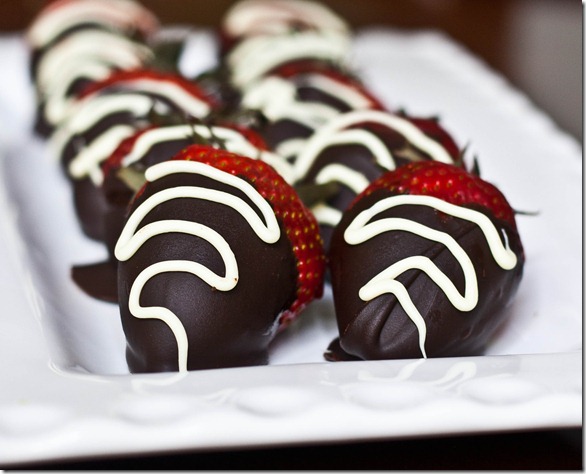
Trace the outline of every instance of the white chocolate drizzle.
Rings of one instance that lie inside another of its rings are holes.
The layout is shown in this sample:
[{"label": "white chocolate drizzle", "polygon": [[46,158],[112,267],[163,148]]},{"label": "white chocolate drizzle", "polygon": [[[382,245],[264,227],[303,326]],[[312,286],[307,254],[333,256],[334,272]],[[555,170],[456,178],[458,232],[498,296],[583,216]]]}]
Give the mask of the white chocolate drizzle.
[{"label": "white chocolate drizzle", "polygon": [[[50,145],[54,156],[61,158],[68,143],[77,135],[87,131],[105,117],[116,112],[124,112],[129,113],[136,117],[145,117],[153,107],[153,99],[145,95],[136,94],[112,95],[94,97],[90,100],[83,101],[74,107],[63,124],[57,128],[50,140]],[[81,179],[90,176],[96,185],[100,184],[103,178],[100,165],[114,150],[121,140],[129,136],[135,127],[125,124],[120,124],[127,132],[121,135],[117,132],[110,132],[106,131],[83,147],[71,161],[68,166],[68,173],[75,179]],[[116,129],[122,130],[116,126],[112,126]]]},{"label": "white chocolate drizzle", "polygon": [[306,148],[300,155],[296,163],[296,177],[301,178],[309,169],[316,157],[327,147],[333,144],[339,144],[343,141],[349,144],[350,140],[338,138],[339,134],[350,131],[363,133],[356,133],[351,137],[355,143],[364,145],[374,150],[374,154],[378,163],[389,169],[394,169],[395,165],[391,155],[380,139],[367,130],[361,129],[345,130],[362,123],[373,123],[383,125],[401,134],[412,144],[429,155],[433,160],[448,163],[454,162],[443,146],[423,133],[420,129],[407,120],[387,112],[375,110],[355,110],[344,114],[340,114],[317,131],[308,142]]},{"label": "white chocolate drizzle", "polygon": [[122,158],[121,165],[125,167],[137,162],[148,153],[150,149],[158,143],[175,140],[187,139],[195,135],[207,140],[218,139],[225,150],[254,159],[259,159],[273,166],[288,183],[292,181],[292,172],[291,165],[275,153],[259,149],[251,143],[238,131],[225,127],[201,125],[197,125],[181,125],[155,128],[146,131],[139,136],[126,156]]},{"label": "white chocolate drizzle", "polygon": [[237,87],[243,88],[270,71],[282,63],[298,59],[313,58],[342,63],[346,62],[349,49],[349,36],[335,31],[319,31],[307,30],[288,35],[281,35],[275,36],[269,35],[255,36],[244,40],[231,51],[227,58],[227,63],[232,72],[231,79]]},{"label": "white chocolate drizzle", "polygon": [[90,143],[82,148],[81,150],[71,162],[69,168],[70,175],[75,179],[80,179],[89,177],[95,185],[99,186],[103,181],[103,173],[100,165],[104,159],[112,154],[123,140],[132,136],[136,131],[135,127],[129,125],[121,124],[109,128]]},{"label": "white chocolate drizzle", "polygon": [[349,28],[342,18],[325,6],[313,1],[297,0],[245,0],[239,2],[228,11],[222,22],[222,27],[231,37],[249,36],[263,34],[274,35],[290,33],[291,27],[300,23],[308,25],[320,30],[333,30],[343,32],[348,32]]},{"label": "white chocolate drizzle", "polygon": [[[338,163],[333,163],[322,168],[315,178],[315,184],[324,184],[336,181],[346,186],[351,189],[357,194],[363,189],[367,187],[369,183],[363,174],[349,168]],[[328,205],[323,202],[319,202],[310,208],[318,223],[322,225],[327,225],[331,227],[335,227],[341,219],[343,214],[340,210]]]},{"label": "white chocolate drizzle", "polygon": [[276,76],[271,76],[260,80],[248,87],[242,98],[242,106],[246,109],[260,110],[269,121],[274,122],[284,119],[288,119],[299,123],[314,130],[339,114],[337,110],[328,105],[314,102],[305,102],[298,100],[296,86],[293,82]]},{"label": "white chocolate drizzle", "polygon": [[[319,73],[303,73],[292,79],[275,76],[264,77],[247,86],[242,96],[242,106],[246,109],[259,110],[271,122],[276,122],[280,120],[288,120],[301,124],[313,132],[326,124],[341,113],[339,109],[321,102],[300,100],[297,94],[298,87],[309,87],[331,96],[343,103],[351,110],[369,109],[374,105],[371,99],[358,91],[352,86]],[[275,145],[275,152],[290,161],[295,161],[297,156],[305,145],[309,137],[291,137]]]},{"label": "white chocolate drizzle", "polygon": [[44,10],[33,23],[27,32],[26,39],[32,46],[38,48],[43,47],[68,29],[91,21],[95,23],[102,24],[120,31],[130,31],[135,28],[141,28],[147,31],[153,31],[158,27],[159,23],[155,16],[140,4],[131,0],[84,0],[80,1],[72,1]]},{"label": "white chocolate drizzle", "polygon": [[294,162],[297,156],[305,145],[307,139],[295,137],[285,140],[281,142],[275,146],[275,151],[277,154],[290,162]]},{"label": "white chocolate drizzle", "polygon": [[213,189],[196,186],[181,186],[162,190],[149,197],[130,215],[115,247],[115,257],[120,261],[125,261],[131,258],[144,243],[154,236],[172,232],[179,232],[196,236],[205,240],[216,248],[224,263],[226,273],[222,276],[213,272],[198,262],[183,260],[172,260],[156,263],[144,269],[132,284],[129,296],[129,310],[134,317],[141,319],[159,319],[168,325],[176,338],[178,349],[178,363],[179,371],[187,371],[188,340],[185,328],[177,316],[167,308],[157,306],[143,307],[140,303],[140,295],[145,284],[156,275],[167,272],[183,272],[192,274],[200,278],[213,288],[222,291],[229,291],[237,285],[239,276],[237,260],[230,246],[220,234],[201,223],[169,219],[150,223],[139,229],[140,222],[158,205],[173,199],[185,198],[206,200],[228,206],[238,211],[262,241],[270,244],[278,241],[281,234],[277,219],[269,203],[246,181],[230,174],[199,162],[174,160],[163,162],[148,168],[146,172],[147,181],[152,182],[169,175],[177,173],[190,173],[205,176],[235,188],[244,193],[261,212],[262,219],[248,203],[234,194]]},{"label": "white chocolate drizzle", "polygon": [[[401,134],[415,147],[426,153],[435,161],[453,164],[453,159],[442,145],[426,135],[416,126],[407,120],[384,111],[365,109],[356,110],[339,115],[317,130],[306,142],[304,148],[300,151],[294,164],[294,176],[296,181],[303,179],[319,155],[329,147],[346,144],[356,144],[367,148],[372,154],[378,165],[387,170],[392,170],[396,168],[396,163],[391,152],[380,138],[365,128],[351,128],[363,123],[373,123],[382,125]],[[336,182],[349,187],[357,194],[366,188],[368,181],[364,176],[360,179],[356,180],[356,171],[344,165],[340,164],[332,169],[329,164],[327,174],[329,181]],[[328,221],[322,221],[317,217],[319,223],[331,225],[333,213],[324,214],[322,209],[319,215],[328,215]]]},{"label": "white chocolate drizzle", "polygon": [[327,205],[323,203],[319,203],[310,208],[317,221],[322,225],[327,225],[331,227],[335,227],[338,224],[342,217],[343,212],[335,208]]},{"label": "white chocolate drizzle", "polygon": [[[198,97],[181,85],[171,80],[167,80],[158,78],[142,77],[140,78],[133,78],[126,80],[121,80],[112,87],[118,87],[124,91],[141,93],[142,94],[152,94],[152,95],[165,98],[172,103],[183,110],[191,116],[200,118],[206,116],[210,111],[210,105],[205,99]],[[86,97],[88,99],[92,97],[91,95]]]},{"label": "white chocolate drizzle", "polygon": [[300,100],[297,96],[297,88],[303,86],[312,88],[334,97],[338,100],[345,103],[350,109],[364,109],[372,107],[372,101],[349,85],[317,73],[310,73],[291,80],[275,76],[270,76],[257,81],[246,88],[242,100],[242,107],[259,110],[272,122],[287,119],[298,122],[312,129],[316,129],[338,115],[340,111],[331,106],[322,103]]},{"label": "white chocolate drizzle", "polygon": [[372,220],[379,214],[394,207],[404,205],[414,205],[427,206],[455,217],[469,221],[477,225],[483,233],[493,257],[498,265],[505,270],[512,270],[517,265],[517,258],[514,252],[509,248],[506,234],[503,229],[504,245],[498,231],[490,219],[480,212],[467,208],[455,205],[431,196],[409,195],[397,195],[380,200],[372,206],[358,214],[345,231],[344,238],[349,245],[358,245],[382,233],[397,230],[409,232],[435,242],[445,245],[461,267],[464,273],[465,285],[463,295],[458,290],[454,284],[428,257],[422,256],[408,257],[395,263],[375,276],[359,289],[359,297],[364,301],[369,301],[385,293],[393,294],[417,328],[419,336],[419,344],[422,355],[426,358],[425,343],[427,330],[424,318],[419,312],[404,286],[396,278],[407,270],[417,269],[425,273],[438,285],[455,308],[464,312],[470,311],[475,308],[478,302],[478,290],[477,279],[473,263],[465,251],[452,236],[414,221],[402,218],[383,218]]},{"label": "white chocolate drizzle", "polygon": [[299,76],[300,85],[316,89],[333,96],[347,104],[350,109],[364,109],[371,108],[373,104],[372,99],[362,93],[350,84],[347,84],[323,74],[315,73],[307,73]]},{"label": "white chocolate drizzle", "polygon": [[[145,119],[151,110],[156,110],[164,114],[169,112],[169,106],[157,98],[161,96],[189,115],[202,118],[209,113],[210,107],[206,102],[194,96],[178,85],[168,81],[160,81],[148,79],[127,81],[128,91],[124,90],[119,93],[103,95],[95,94],[87,96],[69,109],[69,112],[63,123],[55,132],[51,139],[54,156],[61,157],[66,146],[74,136],[88,131],[101,120],[114,113],[129,113],[138,119]],[[110,155],[120,143],[120,138],[127,138],[130,134],[119,135],[115,132],[110,133],[106,131],[86,146],[71,160],[68,171],[73,179],[81,179],[90,177],[96,185],[102,184],[103,176],[101,165]]]},{"label": "white chocolate drizzle", "polygon": [[[78,61],[74,60],[66,64],[44,94],[46,101],[44,111],[45,117],[50,124],[57,125],[64,119],[75,102],[75,98],[67,96],[72,85],[79,79],[84,79],[94,82],[100,81],[106,79],[116,67],[110,63],[95,60],[93,58]],[[139,66],[140,62],[137,60],[135,67]]]},{"label": "white chocolate drizzle", "polygon": [[59,43],[46,52],[41,58],[38,67],[36,80],[38,89],[43,93],[50,89],[63,70],[81,61],[100,61],[109,63],[119,69],[130,69],[135,67],[143,61],[152,56],[151,49],[130,39],[102,30],[89,29],[80,31]]}]

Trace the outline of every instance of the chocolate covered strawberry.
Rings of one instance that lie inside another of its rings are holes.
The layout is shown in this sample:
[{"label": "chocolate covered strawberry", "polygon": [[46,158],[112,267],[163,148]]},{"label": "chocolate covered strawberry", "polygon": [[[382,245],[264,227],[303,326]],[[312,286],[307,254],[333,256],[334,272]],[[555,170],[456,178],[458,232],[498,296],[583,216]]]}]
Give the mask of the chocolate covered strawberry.
[{"label": "chocolate covered strawberry", "polygon": [[290,186],[269,164],[205,145],[191,145],[172,159],[150,167],[146,172],[147,183],[137,194],[130,207],[128,218],[116,246],[115,255],[119,262],[118,279],[121,316],[128,344],[127,359],[132,372],[172,371],[263,364],[268,362],[267,348],[277,332],[295,318],[308,303],[322,295],[325,261],[316,221]]},{"label": "chocolate covered strawberry", "polygon": [[343,216],[333,235],[329,257],[339,337],[329,348],[326,358],[331,360],[350,359],[382,359],[477,355],[482,353],[506,318],[505,308],[514,297],[522,276],[524,255],[512,208],[503,195],[495,186],[456,166],[435,162],[419,162],[406,165],[377,179],[359,195]]}]

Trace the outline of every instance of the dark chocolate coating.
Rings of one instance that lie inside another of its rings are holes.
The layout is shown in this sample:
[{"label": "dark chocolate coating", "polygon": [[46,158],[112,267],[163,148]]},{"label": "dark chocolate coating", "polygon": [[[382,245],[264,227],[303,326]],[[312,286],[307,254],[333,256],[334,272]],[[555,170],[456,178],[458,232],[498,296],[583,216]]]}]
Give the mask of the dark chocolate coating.
[{"label": "dark chocolate coating", "polygon": [[100,300],[112,303],[117,303],[118,298],[117,283],[117,266],[116,261],[108,260],[106,261],[92,264],[78,265],[72,267],[71,272],[71,276],[76,285],[90,296]]},{"label": "dark chocolate coating", "polygon": [[297,97],[301,102],[318,103],[328,105],[342,113],[350,111],[351,107],[344,101],[332,94],[330,94],[325,91],[313,87],[308,83],[302,80],[297,81]]},{"label": "dark chocolate coating", "polygon": [[[348,245],[343,238],[344,231],[357,214],[390,193],[380,190],[362,199],[346,212],[333,235],[330,254],[331,277],[337,321],[340,337],[329,346],[328,360],[421,358],[422,354],[419,347],[418,331],[394,295],[387,293],[365,302],[358,295],[359,289],[378,273],[400,260],[415,255],[427,256],[455,285],[460,293],[464,293],[464,277],[462,269],[454,257],[444,245],[405,231],[384,232],[359,245]],[[502,310],[509,304],[516,292],[523,273],[524,256],[518,233],[502,221],[493,221],[498,229],[505,228],[510,246],[519,260],[512,270],[502,269],[494,260],[483,233],[476,224],[444,214],[425,206],[405,205],[387,210],[375,218],[401,217],[418,222],[451,235],[469,255],[477,274],[479,295],[477,307],[468,312],[459,311],[453,306],[439,286],[421,270],[409,269],[396,278],[406,287],[411,298],[426,322],[427,334],[425,346],[427,357],[469,356],[482,354],[492,337],[503,323],[505,314]]]},{"label": "dark chocolate coating", "polygon": [[[219,232],[229,244],[235,255],[239,270],[239,279],[234,289],[227,291],[216,290],[199,278],[189,273],[175,272],[156,275],[145,284],[140,301],[143,306],[162,306],[169,309],[182,321],[189,339],[188,370],[268,364],[268,346],[274,335],[275,324],[279,314],[290,306],[296,296],[296,259],[283,229],[279,240],[273,244],[263,242],[239,213],[232,208],[209,201],[181,198],[161,204],[149,213],[141,225],[165,219],[179,219],[201,223]],[[176,339],[166,324],[159,320],[136,319],[128,309],[129,291],[138,273],[156,262],[175,259],[199,262],[220,275],[224,275],[224,265],[218,252],[206,241],[194,236],[177,233],[169,233],[155,236],[142,245],[129,260],[119,262],[118,279],[122,323],[127,340],[127,359],[131,372],[177,371],[178,367]],[[145,199],[161,189],[183,185],[205,186],[235,192],[234,188],[223,185],[200,175],[174,174],[151,183],[131,207],[131,213]]]},{"label": "dark chocolate coating", "polygon": [[[309,138],[315,130],[303,124],[296,122],[291,119],[285,118],[272,122],[266,121],[263,126],[258,128],[258,131],[271,149],[275,149],[284,141],[294,138]],[[292,161],[294,161],[294,157],[283,157]]]},{"label": "dark chocolate coating", "polygon": [[102,216],[110,212],[112,207],[105,198],[99,186],[97,186],[88,178],[72,181],[74,204],[81,229],[85,235],[95,240],[103,241],[105,237],[105,230]]}]

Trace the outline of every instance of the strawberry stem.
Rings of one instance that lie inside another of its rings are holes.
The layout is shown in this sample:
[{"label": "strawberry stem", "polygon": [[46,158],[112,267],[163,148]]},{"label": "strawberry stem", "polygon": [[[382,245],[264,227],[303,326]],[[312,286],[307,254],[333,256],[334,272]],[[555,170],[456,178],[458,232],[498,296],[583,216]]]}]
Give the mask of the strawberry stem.
[{"label": "strawberry stem", "polygon": [[320,202],[325,201],[339,192],[339,184],[334,182],[330,182],[322,184],[317,184],[313,183],[307,184],[296,184],[294,187],[299,197],[305,206],[309,208]]},{"label": "strawberry stem", "polygon": [[116,176],[122,181],[131,189],[136,192],[143,186],[146,181],[145,174],[143,172],[131,167],[122,167],[116,172]]}]

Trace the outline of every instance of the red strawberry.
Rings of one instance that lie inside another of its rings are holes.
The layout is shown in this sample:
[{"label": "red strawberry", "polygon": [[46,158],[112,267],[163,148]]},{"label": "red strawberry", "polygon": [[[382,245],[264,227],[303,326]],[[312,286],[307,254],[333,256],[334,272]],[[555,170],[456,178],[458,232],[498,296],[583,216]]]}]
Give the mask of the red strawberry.
[{"label": "red strawberry", "polygon": [[514,229],[516,229],[515,215],[514,211],[502,193],[493,185],[459,167],[432,161],[421,161],[407,164],[393,172],[386,173],[377,179],[360,195],[356,197],[355,202],[381,188],[397,194],[407,194],[428,195],[440,198],[452,204],[466,206],[480,206],[489,210],[494,217],[505,221]]},{"label": "red strawberry", "polygon": [[280,325],[287,325],[312,300],[322,296],[325,262],[321,238],[319,234],[318,225],[312,213],[307,209],[294,190],[271,166],[264,162],[241,156],[205,145],[192,145],[181,152],[173,159],[195,161],[204,163],[242,178],[252,184],[255,188],[272,206],[278,219],[282,221],[288,238],[297,260],[298,277],[297,282],[297,297],[288,310],[281,316]]}]

